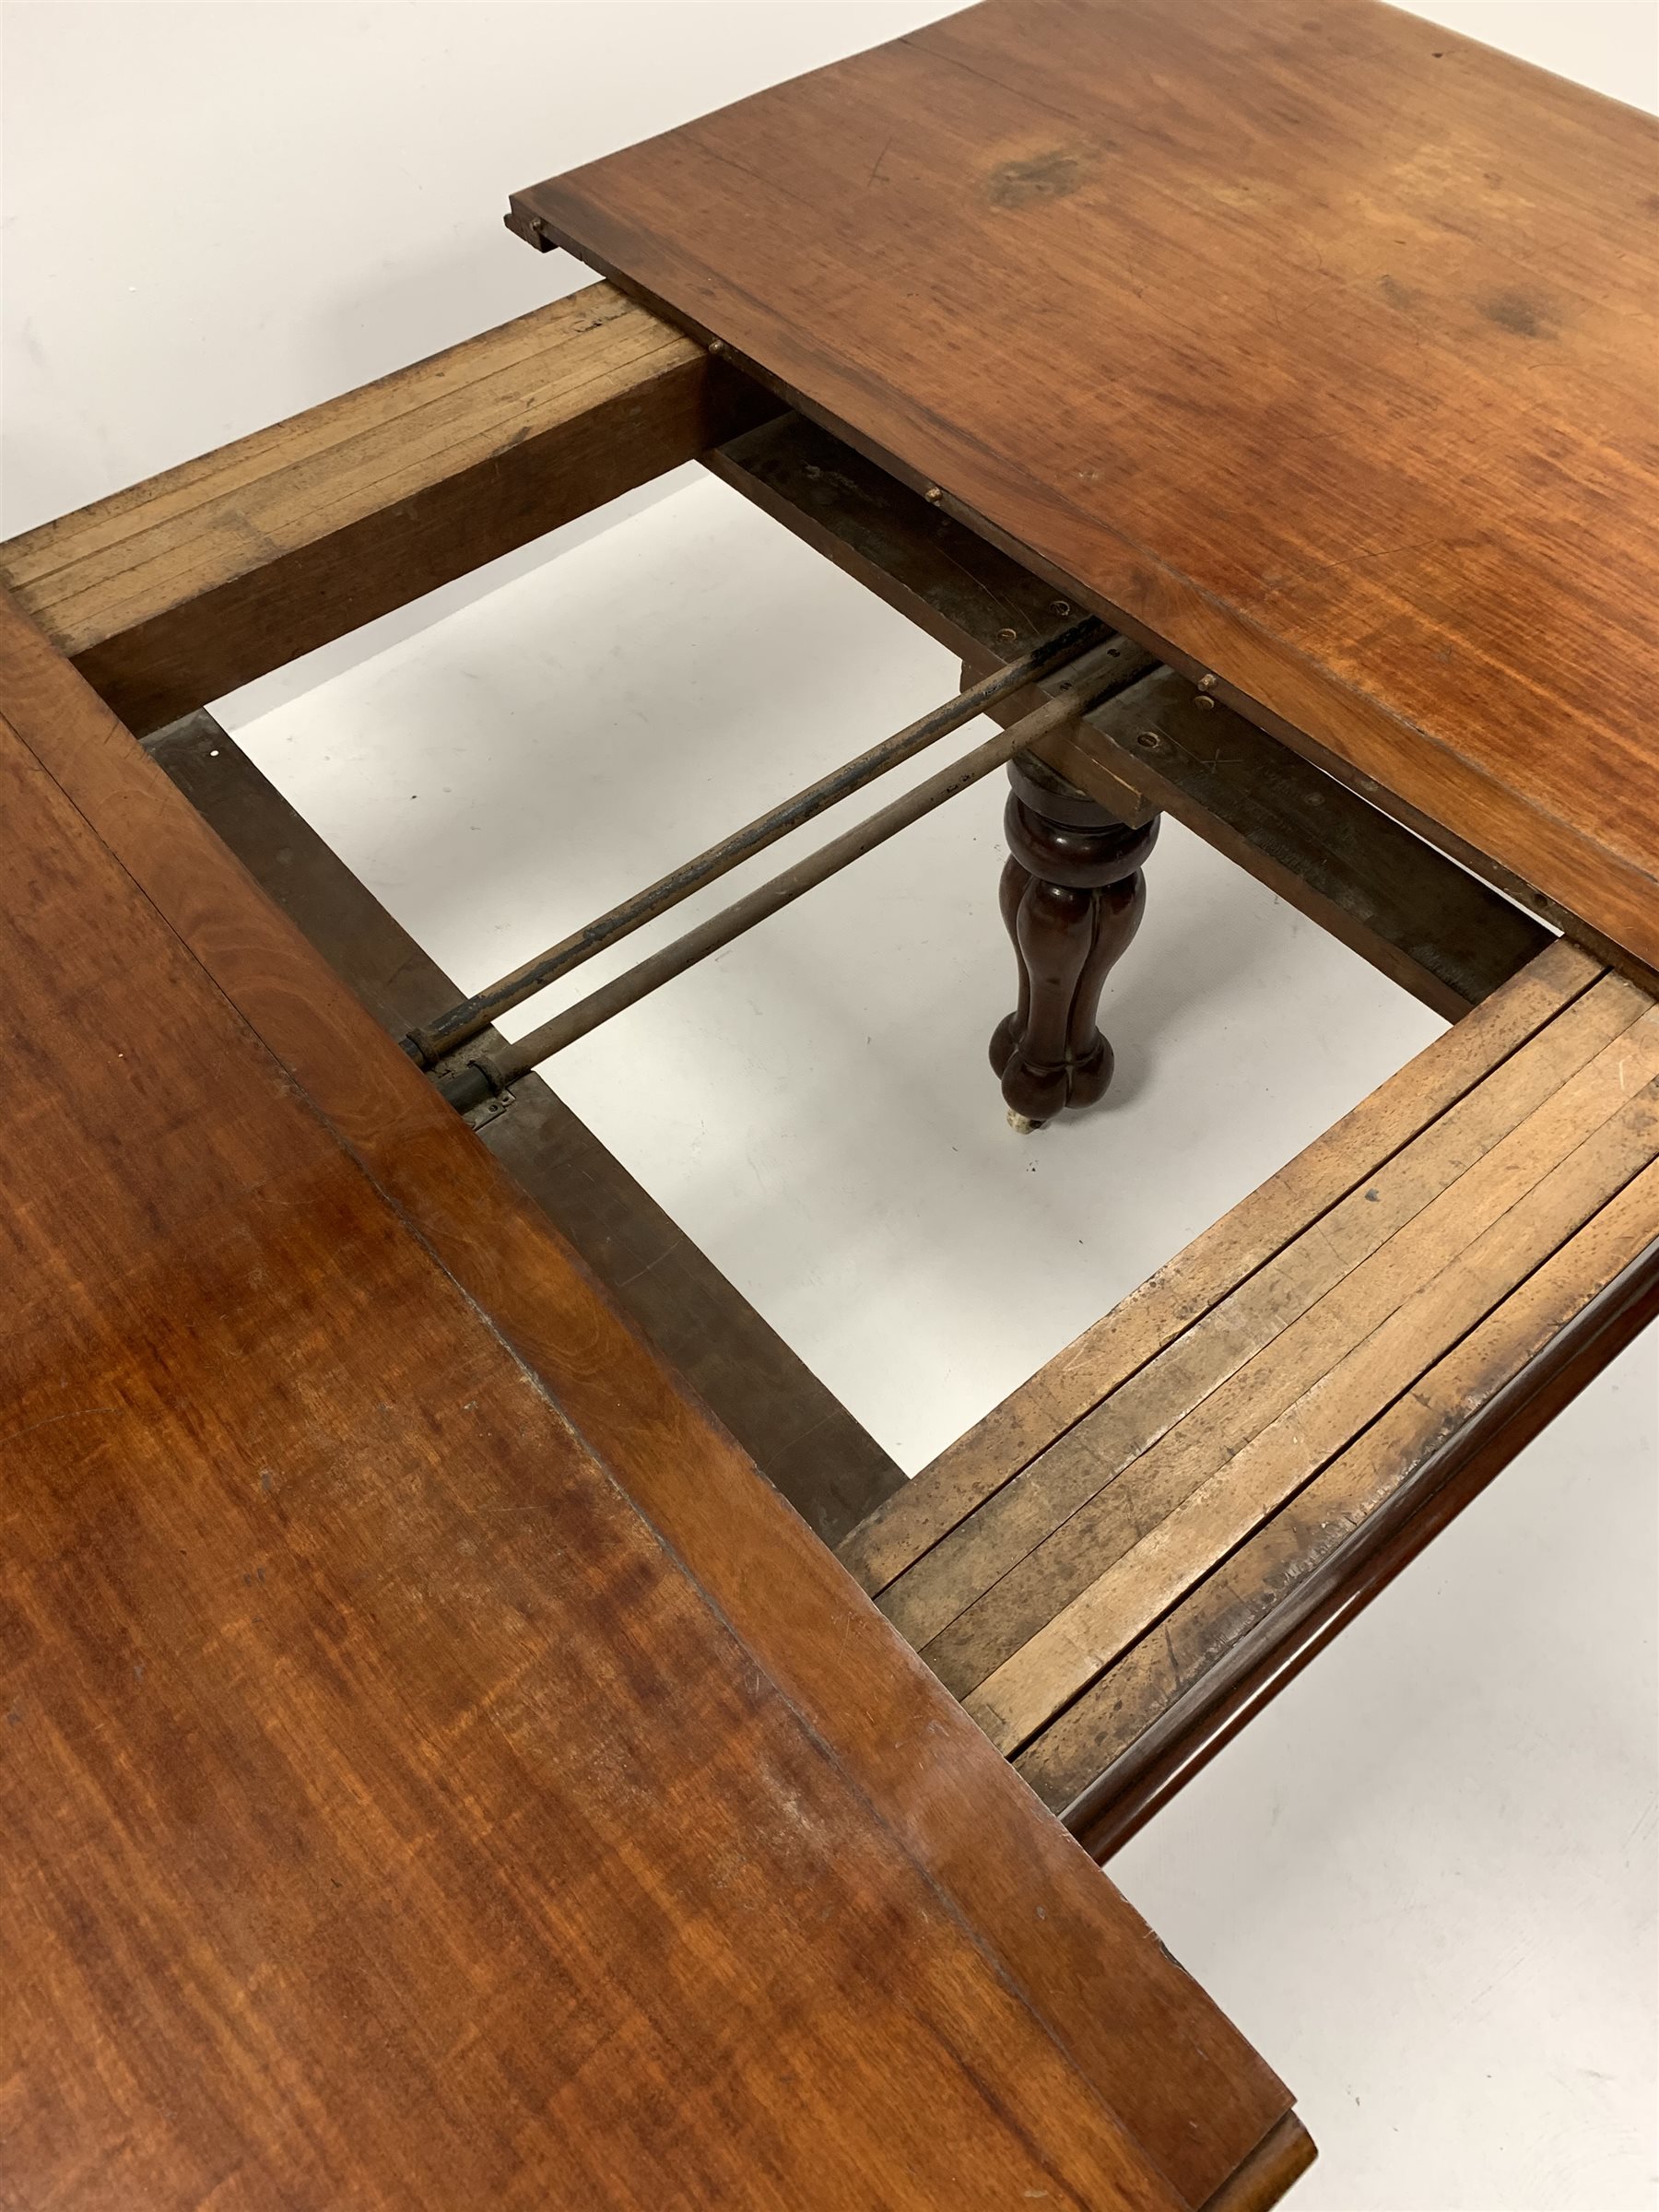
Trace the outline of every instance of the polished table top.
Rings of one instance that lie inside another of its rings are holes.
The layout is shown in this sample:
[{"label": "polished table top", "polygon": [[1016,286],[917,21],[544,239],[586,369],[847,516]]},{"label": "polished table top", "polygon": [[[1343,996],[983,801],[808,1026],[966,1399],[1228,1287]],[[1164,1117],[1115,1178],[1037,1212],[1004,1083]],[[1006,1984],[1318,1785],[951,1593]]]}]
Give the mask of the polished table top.
[{"label": "polished table top", "polygon": [[1288,2095],[707,1416],[686,1397],[463,1124],[252,884],[66,662],[0,596],[0,993],[5,1204],[0,1212],[0,2200],[46,2207],[641,2206],[1198,2207],[1279,2124]]},{"label": "polished table top", "polygon": [[518,218],[734,353],[801,406],[1185,668],[1462,854],[1538,890],[1644,963],[1659,956],[1659,128],[1653,120],[1373,0],[993,0],[514,196]]}]

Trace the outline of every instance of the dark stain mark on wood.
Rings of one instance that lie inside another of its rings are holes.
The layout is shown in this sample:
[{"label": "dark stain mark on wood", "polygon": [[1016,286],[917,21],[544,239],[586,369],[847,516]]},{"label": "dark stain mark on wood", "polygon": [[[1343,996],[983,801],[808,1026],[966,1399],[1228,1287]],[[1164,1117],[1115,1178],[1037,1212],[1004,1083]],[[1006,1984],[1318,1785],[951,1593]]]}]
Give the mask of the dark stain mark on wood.
[{"label": "dark stain mark on wood", "polygon": [[1401,283],[1391,275],[1384,274],[1378,281],[1378,288],[1384,301],[1393,308],[1403,312],[1409,312],[1420,302],[1420,294]]},{"label": "dark stain mark on wood", "polygon": [[1092,163],[1089,154],[1077,149],[1057,148],[1025,160],[1006,162],[992,171],[987,182],[987,194],[993,206],[1004,209],[1017,209],[1038,200],[1065,198],[1081,186]]},{"label": "dark stain mark on wood", "polygon": [[1555,336],[1555,329],[1547,311],[1522,293],[1511,290],[1497,294],[1480,303],[1481,312],[1492,323],[1518,336],[1534,339],[1547,339]]}]

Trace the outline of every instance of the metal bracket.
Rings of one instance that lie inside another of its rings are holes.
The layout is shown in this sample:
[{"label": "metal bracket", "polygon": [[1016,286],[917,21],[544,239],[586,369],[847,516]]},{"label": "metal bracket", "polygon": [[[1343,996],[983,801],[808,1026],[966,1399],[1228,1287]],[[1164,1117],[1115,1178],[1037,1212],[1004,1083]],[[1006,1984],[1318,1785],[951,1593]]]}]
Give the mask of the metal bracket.
[{"label": "metal bracket", "polygon": [[515,1093],[510,1088],[491,1095],[477,1106],[464,1111],[462,1117],[473,1130],[480,1130],[504,1114],[514,1102]]}]

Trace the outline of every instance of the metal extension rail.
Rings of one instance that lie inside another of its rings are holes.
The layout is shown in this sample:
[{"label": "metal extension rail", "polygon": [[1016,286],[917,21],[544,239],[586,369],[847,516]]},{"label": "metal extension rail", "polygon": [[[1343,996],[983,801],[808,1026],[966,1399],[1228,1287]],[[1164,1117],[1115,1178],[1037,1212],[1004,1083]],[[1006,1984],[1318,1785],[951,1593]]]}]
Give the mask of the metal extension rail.
[{"label": "metal extension rail", "polygon": [[[503,979],[409,1034],[404,1049],[424,1065],[448,1061],[435,1075],[443,1095],[462,1112],[482,1106],[543,1062],[735,939],[1104,698],[1138,672],[1145,657],[1128,641],[1092,619],[1078,625],[941,706],[637,894]],[[461,1062],[458,1054],[502,1012],[517,1005],[757,853],[1000,700],[1038,679],[1059,687],[1044,703],[874,815],[517,1041],[486,1046]]]}]

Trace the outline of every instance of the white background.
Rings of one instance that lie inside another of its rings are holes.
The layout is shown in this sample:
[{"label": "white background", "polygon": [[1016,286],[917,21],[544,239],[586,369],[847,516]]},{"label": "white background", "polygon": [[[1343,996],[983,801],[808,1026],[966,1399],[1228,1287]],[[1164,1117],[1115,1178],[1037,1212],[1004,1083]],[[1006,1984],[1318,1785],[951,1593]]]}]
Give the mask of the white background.
[{"label": "white background", "polygon": [[[1655,1353],[1640,1343],[1114,1864],[1113,1877],[1291,2084],[1324,2156],[1292,2200],[1302,2208],[1615,2212],[1655,2204]],[[982,787],[556,1064],[555,1084],[904,1464],[914,1468],[1163,1258],[1438,1031],[1436,1019],[1174,827],[1155,855],[1149,920],[1108,998],[1122,1074],[1108,1110],[1024,1141],[1007,1132],[982,1049],[1010,987],[994,901],[1000,796]],[[5,9],[4,508],[8,534],[406,362],[587,280],[562,256],[537,257],[500,228],[507,191],[947,10],[914,5],[62,5]],[[225,703],[224,720],[460,982],[470,987],[955,688],[946,656],[715,483],[689,470]],[[1659,20],[1646,0],[1477,0],[1421,11],[1634,102],[1659,108]]]}]

